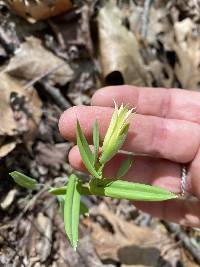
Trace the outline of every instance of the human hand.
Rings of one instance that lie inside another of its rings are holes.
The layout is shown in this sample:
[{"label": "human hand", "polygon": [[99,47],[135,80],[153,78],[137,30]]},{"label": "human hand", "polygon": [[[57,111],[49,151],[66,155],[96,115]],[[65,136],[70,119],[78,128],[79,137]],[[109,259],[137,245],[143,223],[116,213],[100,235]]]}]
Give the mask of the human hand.
[{"label": "human hand", "polygon": [[[114,86],[101,89],[96,92],[92,99],[92,106],[79,106],[71,108],[64,112],[61,117],[59,123],[59,128],[62,135],[67,139],[71,141],[76,141],[76,123],[77,117],[80,122],[82,128],[88,140],[92,142],[92,127],[96,118],[99,122],[101,139],[103,139],[108,126],[114,107],[114,100],[119,106],[121,103],[126,104],[130,107],[136,107],[137,114],[131,119],[128,135],[122,150],[140,154],[134,157],[134,162],[131,168],[126,175],[125,178],[130,181],[160,186],[178,194],[181,194],[181,174],[182,164],[186,164],[188,168],[186,190],[190,194],[196,197],[198,200],[193,201],[185,200],[174,200],[159,202],[134,202],[135,205],[142,210],[160,218],[193,227],[200,227],[200,93],[177,89],[140,88],[131,86]],[[124,160],[125,155],[120,153],[113,158],[105,169],[105,177],[113,177],[116,173],[120,162]],[[69,162],[76,170],[86,171],[81,159],[77,146],[74,146],[69,154]]]}]

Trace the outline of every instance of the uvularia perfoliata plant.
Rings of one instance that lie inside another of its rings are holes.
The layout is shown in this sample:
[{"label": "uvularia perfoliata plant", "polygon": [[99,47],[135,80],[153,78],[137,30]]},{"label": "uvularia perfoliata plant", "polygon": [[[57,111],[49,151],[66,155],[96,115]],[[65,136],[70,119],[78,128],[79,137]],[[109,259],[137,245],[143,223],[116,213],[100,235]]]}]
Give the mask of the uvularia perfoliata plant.
[{"label": "uvularia perfoliata plant", "polygon": [[[74,250],[76,250],[78,241],[78,228],[80,215],[88,215],[89,213],[88,209],[81,200],[81,196],[85,195],[86,196],[92,195],[109,197],[113,198],[133,200],[138,201],[161,201],[173,199],[177,197],[176,195],[162,188],[138,183],[127,182],[122,179],[128,171],[132,165],[132,156],[128,155],[119,168],[115,176],[111,179],[106,179],[103,174],[105,164],[115,156],[122,147],[127,135],[129,126],[129,120],[133,110],[129,110],[126,106],[121,105],[119,109],[115,104],[115,110],[113,114],[101,148],[101,154],[99,151],[100,144],[99,127],[97,120],[94,122],[93,131],[93,148],[90,147],[82,130],[79,121],[77,120],[76,132],[77,144],[84,164],[91,176],[90,180],[86,183],[75,174],[71,174],[68,178],[67,184],[62,187],[56,188],[50,188],[49,192],[57,197],[59,201],[61,211],[63,216],[66,234]],[[37,181],[27,176],[16,171],[10,173],[10,174],[16,182],[21,186],[31,190],[35,190],[39,187]]]}]

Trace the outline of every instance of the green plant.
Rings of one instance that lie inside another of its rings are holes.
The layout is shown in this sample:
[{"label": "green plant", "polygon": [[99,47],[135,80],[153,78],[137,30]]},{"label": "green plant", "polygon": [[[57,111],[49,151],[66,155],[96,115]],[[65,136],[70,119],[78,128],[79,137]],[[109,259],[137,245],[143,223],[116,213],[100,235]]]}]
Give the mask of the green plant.
[{"label": "green plant", "polygon": [[[73,174],[69,176],[67,185],[57,188],[50,188],[49,191],[52,194],[57,196],[60,203],[60,207],[63,215],[66,233],[69,240],[75,251],[77,247],[78,237],[78,227],[80,214],[88,214],[88,209],[81,201],[81,195],[92,195],[109,197],[123,199],[142,201],[162,201],[176,198],[176,195],[164,189],[154,186],[137,183],[128,182],[120,179],[129,171],[132,164],[132,157],[128,155],[126,160],[121,165],[116,175],[113,179],[106,179],[103,174],[103,172],[105,165],[113,156],[117,154],[119,150],[122,146],[127,136],[129,125],[129,118],[133,111],[122,105],[119,109],[115,105],[115,110],[112,116],[111,121],[104,139],[100,154],[99,151],[100,143],[98,122],[95,121],[93,129],[93,148],[90,147],[83,133],[78,120],[76,130],[77,144],[84,164],[91,175],[91,178],[88,183],[83,182],[80,178]],[[16,183],[28,189],[37,189],[37,181],[27,176],[16,171],[10,173]]]}]

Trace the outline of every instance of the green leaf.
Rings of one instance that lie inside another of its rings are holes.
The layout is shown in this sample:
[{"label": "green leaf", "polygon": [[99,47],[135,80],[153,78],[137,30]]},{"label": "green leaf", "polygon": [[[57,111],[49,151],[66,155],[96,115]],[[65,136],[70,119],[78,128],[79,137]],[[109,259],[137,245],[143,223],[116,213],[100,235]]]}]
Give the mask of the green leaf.
[{"label": "green leaf", "polygon": [[90,189],[91,193],[96,194],[94,195],[104,196],[121,199],[124,199],[140,201],[160,201],[172,199],[176,198],[178,197],[174,194],[162,188],[155,186],[146,185],[137,183],[133,183],[125,181],[119,180],[111,181],[104,179],[105,180],[93,179],[90,183]]},{"label": "green leaf", "polygon": [[69,180],[67,188],[65,197],[64,214],[64,218],[65,230],[71,244],[74,250],[76,250],[77,246],[78,238],[78,226],[79,222],[80,204],[80,195],[77,189],[78,179],[77,175],[72,174],[69,178]]},{"label": "green leaf", "polygon": [[117,179],[119,179],[123,177],[128,171],[131,167],[132,165],[132,156],[128,156],[126,160],[123,161],[117,173],[116,178]]},{"label": "green leaf", "polygon": [[97,120],[96,120],[94,124],[93,131],[93,143],[94,147],[93,158],[93,165],[94,167],[96,163],[98,158],[99,144],[99,128]]},{"label": "green leaf", "polygon": [[86,139],[81,129],[79,122],[77,120],[77,129],[76,133],[77,137],[77,144],[83,161],[85,165],[85,166],[92,175],[97,178],[102,178],[97,172],[94,167],[93,164],[93,156]]},{"label": "green leaf", "polygon": [[63,187],[56,188],[52,187],[49,189],[49,193],[50,193],[57,196],[61,195],[65,195],[66,194],[67,186],[63,186]]},{"label": "green leaf", "polygon": [[27,188],[25,189],[30,189],[32,190],[37,189],[37,181],[34,179],[30,178],[30,177],[23,174],[17,171],[14,171],[8,174],[13,178],[16,183],[22,187]]},{"label": "green leaf", "polygon": [[87,141],[83,132],[80,125],[79,121],[77,119],[77,133],[81,141],[84,148],[85,152],[86,153],[88,158],[90,161],[91,162],[93,161],[93,157],[92,152]]},{"label": "green leaf", "polygon": [[80,214],[85,216],[89,216],[89,210],[87,206],[81,201],[80,206]]},{"label": "green leaf", "polygon": [[[91,195],[91,193],[90,193],[88,185],[83,183],[82,181],[78,181],[77,188],[77,189],[81,195]],[[56,196],[63,195],[67,194],[66,193],[67,187],[69,186],[62,186],[64,187],[54,188],[53,187],[49,189],[49,193],[50,193]]]}]

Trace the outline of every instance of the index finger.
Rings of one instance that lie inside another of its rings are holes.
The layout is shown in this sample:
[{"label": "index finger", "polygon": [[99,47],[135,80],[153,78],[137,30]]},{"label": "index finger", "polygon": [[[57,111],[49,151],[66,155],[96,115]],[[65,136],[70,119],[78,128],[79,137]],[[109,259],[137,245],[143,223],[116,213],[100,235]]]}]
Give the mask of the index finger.
[{"label": "index finger", "polygon": [[97,91],[92,98],[92,105],[101,106],[114,107],[114,101],[118,104],[127,104],[131,107],[136,107],[136,111],[138,114],[149,115],[167,118],[185,120],[198,123],[200,124],[200,93],[198,92],[190,91],[182,89],[176,89],[154,88],[135,87],[135,86],[124,85],[122,86],[111,86],[103,88]]},{"label": "index finger", "polygon": [[[198,150],[200,142],[200,124],[190,122],[182,120],[168,119],[152,116],[148,116],[137,114],[130,119],[130,125],[126,141],[123,146],[123,149],[138,154],[146,154],[155,157],[163,158],[182,163],[189,162],[193,160]],[[92,144],[92,130],[94,122],[97,118],[100,128],[100,138],[103,140],[111,118],[114,109],[108,107],[84,106],[76,106],[65,111],[62,115],[59,122],[59,128],[62,136],[71,141],[76,141],[76,121],[79,120],[84,133],[90,144]]]}]

